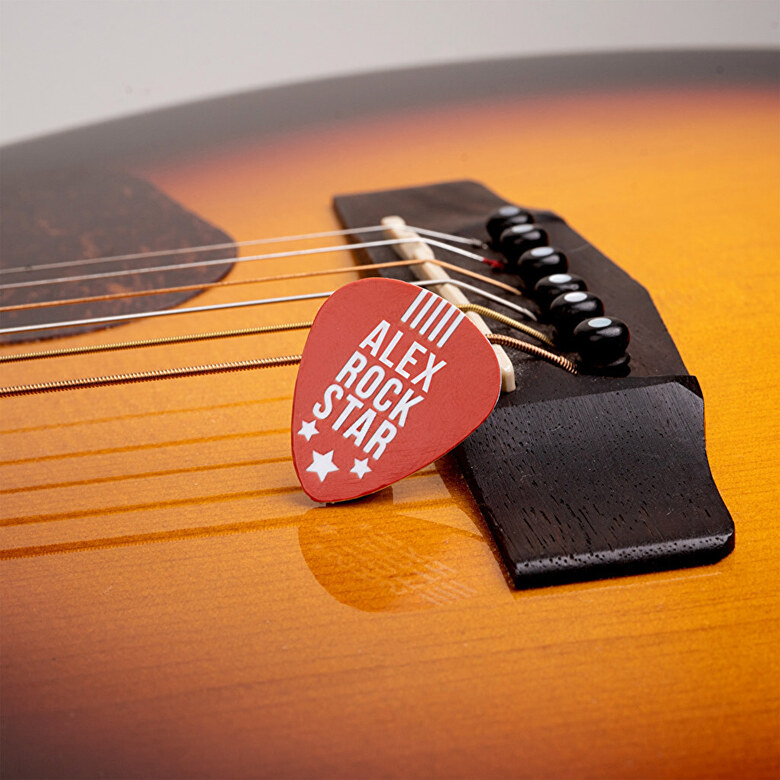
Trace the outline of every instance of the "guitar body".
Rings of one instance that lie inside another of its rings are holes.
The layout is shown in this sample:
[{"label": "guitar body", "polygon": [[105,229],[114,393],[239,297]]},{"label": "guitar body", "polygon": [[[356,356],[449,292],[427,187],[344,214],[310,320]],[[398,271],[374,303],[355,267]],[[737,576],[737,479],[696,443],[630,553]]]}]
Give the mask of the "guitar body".
[{"label": "guitar body", "polygon": [[[291,461],[289,424],[296,367],[4,399],[0,418],[2,519],[2,775],[20,777],[773,777],[780,769],[780,712],[778,564],[778,281],[780,190],[777,59],[773,53],[577,57],[468,65],[331,81],[203,103],[5,149],[4,168],[20,180],[78,182],[110,173],[146,183],[230,241],[337,229],[333,195],[465,178],[480,180],[509,201],[553,209],[648,289],[691,374],[698,376],[706,401],[707,452],[715,481],[736,525],[736,550],[715,565],[520,592],[510,588],[494,544],[453,457],[446,457],[372,497],[339,506],[316,505],[300,490]],[[301,352],[305,330],[270,335],[4,365],[3,386]],[[253,309],[143,320],[104,330],[3,347],[3,354],[311,319],[321,302],[302,301]],[[329,290],[359,277],[354,270],[337,276],[218,288],[198,294],[192,305]],[[226,279],[324,269],[354,263],[348,252],[235,264]]]}]

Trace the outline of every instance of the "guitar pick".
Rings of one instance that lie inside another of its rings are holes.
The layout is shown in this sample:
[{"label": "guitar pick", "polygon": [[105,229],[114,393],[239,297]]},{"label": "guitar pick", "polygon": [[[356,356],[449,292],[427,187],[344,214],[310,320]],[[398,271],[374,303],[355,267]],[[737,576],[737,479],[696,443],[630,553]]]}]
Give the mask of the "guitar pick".
[{"label": "guitar pick", "polygon": [[305,346],[295,386],[291,430],[293,462],[303,489],[316,502],[336,502],[357,498],[381,489],[419,470],[455,447],[484,421],[496,404],[500,391],[500,371],[494,351],[487,339],[459,309],[431,291],[397,280],[373,278],[350,283],[336,291],[319,310]]}]

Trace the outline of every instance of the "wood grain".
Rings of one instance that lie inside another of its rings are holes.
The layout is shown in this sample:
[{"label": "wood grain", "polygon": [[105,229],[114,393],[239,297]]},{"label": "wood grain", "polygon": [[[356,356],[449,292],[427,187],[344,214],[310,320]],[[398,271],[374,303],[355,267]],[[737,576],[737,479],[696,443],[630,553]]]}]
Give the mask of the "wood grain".
[{"label": "wood grain", "polygon": [[[294,369],[3,402],[2,421],[2,758],[5,777],[570,777],[775,777],[779,769],[778,563],[778,412],[777,295],[780,152],[777,91],[747,84],[652,88],[477,99],[222,143],[213,139],[194,154],[137,162],[129,169],[237,240],[335,227],[331,195],[456,178],[480,178],[507,199],[553,208],[649,289],[691,373],[698,376],[707,399],[706,442],[715,480],[736,522],[737,548],[714,567],[512,593],[460,475],[448,457],[370,499],[335,510],[310,503],[295,481],[289,454],[289,419]],[[98,373],[301,351],[302,334],[286,333],[219,346],[202,344],[4,367],[3,384]],[[314,303],[177,323],[138,323],[61,342],[69,345],[248,324],[312,318]],[[266,264],[269,273],[347,263],[347,255]],[[216,289],[198,297],[203,304],[230,299],[236,292]],[[322,279],[294,285],[300,292],[322,290]],[[262,295],[282,294],[290,285],[263,285]],[[237,265],[230,278],[258,271]]]}]

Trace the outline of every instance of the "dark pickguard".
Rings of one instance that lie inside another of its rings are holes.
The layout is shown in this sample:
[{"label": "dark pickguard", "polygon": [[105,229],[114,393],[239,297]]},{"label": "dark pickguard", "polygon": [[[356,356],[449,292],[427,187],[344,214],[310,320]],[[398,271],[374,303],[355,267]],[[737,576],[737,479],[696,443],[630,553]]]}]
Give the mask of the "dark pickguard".
[{"label": "dark pickguard", "polygon": [[[631,329],[631,370],[628,377],[574,376],[544,362],[513,351],[510,355],[516,367],[517,390],[502,396],[492,416],[456,450],[458,461],[517,588],[714,562],[734,548],[734,525],[713,481],[706,456],[703,423],[703,400],[697,380],[689,374],[647,291],[552,212],[530,210],[550,236],[550,243],[566,252],[572,272],[583,277],[604,302],[607,313],[626,321]],[[376,224],[382,217],[397,214],[413,225],[488,240],[484,225],[488,214],[507,202],[476,182],[461,181],[407,189],[336,197],[335,208],[347,228]],[[361,261],[375,263],[395,259],[392,247],[359,251]],[[382,275],[412,281],[411,271],[405,268],[381,270]],[[447,255],[446,260],[475,271],[474,261]],[[496,273],[497,279],[517,285],[517,277]],[[553,335],[553,328],[542,323],[541,329]],[[498,325],[496,332],[512,332]],[[475,284],[495,293],[489,285]]]},{"label": "dark pickguard", "polygon": [[[5,174],[0,189],[0,211],[2,215],[2,236],[0,246],[0,267],[20,270],[2,275],[3,285],[48,279],[45,285],[4,289],[0,295],[0,304],[6,306],[158,289],[184,285],[207,284],[221,279],[233,267],[231,263],[89,279],[63,283],[52,282],[58,278],[177,265],[189,266],[193,262],[234,257],[234,247],[198,252],[128,258],[114,262],[24,271],[27,266],[214,244],[231,244],[231,237],[188,211],[147,182],[122,173],[83,167]],[[170,309],[200,293],[193,291],[3,312],[0,316],[4,328]],[[28,333],[0,335],[1,342],[30,341],[68,335],[107,325],[50,329]]]}]

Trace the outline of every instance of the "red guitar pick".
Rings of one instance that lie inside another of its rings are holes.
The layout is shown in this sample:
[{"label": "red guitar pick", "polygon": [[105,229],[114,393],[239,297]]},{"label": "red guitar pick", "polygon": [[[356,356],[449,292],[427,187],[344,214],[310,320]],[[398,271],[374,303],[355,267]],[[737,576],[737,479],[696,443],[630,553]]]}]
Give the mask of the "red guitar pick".
[{"label": "red guitar pick", "polygon": [[315,501],[334,502],[352,499],[380,490],[427,465],[456,446],[484,421],[494,407],[500,392],[500,370],[492,346],[462,311],[431,291],[398,280],[371,278],[348,284],[335,292],[319,310],[306,344],[295,387],[291,429],[294,466],[304,491]]}]

